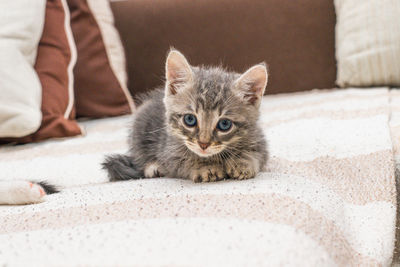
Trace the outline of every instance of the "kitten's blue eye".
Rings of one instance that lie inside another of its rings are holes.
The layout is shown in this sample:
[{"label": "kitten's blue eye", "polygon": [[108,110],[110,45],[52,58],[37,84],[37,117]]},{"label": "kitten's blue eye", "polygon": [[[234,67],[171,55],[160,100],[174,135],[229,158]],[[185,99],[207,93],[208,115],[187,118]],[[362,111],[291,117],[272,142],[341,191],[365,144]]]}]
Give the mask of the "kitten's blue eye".
[{"label": "kitten's blue eye", "polygon": [[196,116],[192,114],[188,114],[184,115],[184,121],[186,125],[190,127],[194,127],[196,125],[197,121]]},{"label": "kitten's blue eye", "polygon": [[223,119],[219,120],[219,121],[217,125],[217,128],[222,131],[228,131],[232,126],[232,121],[228,119]]}]

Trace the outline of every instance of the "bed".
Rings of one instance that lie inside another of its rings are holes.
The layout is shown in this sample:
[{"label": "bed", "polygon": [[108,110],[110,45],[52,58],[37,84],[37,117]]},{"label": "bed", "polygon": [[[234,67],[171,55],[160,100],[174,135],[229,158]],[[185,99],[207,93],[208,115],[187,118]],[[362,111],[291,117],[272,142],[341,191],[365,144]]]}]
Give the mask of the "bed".
[{"label": "bed", "polygon": [[270,266],[283,265],[306,266],[386,266],[391,264],[395,250],[396,222],[396,167],[400,161],[400,94],[388,88],[361,89],[352,88],[343,90],[315,90],[307,92],[266,96],[263,100],[260,122],[268,139],[270,157],[265,170],[253,179],[244,181],[226,180],[220,182],[198,184],[173,177],[135,180],[110,183],[100,165],[105,154],[127,151],[127,134],[131,117],[127,116],[80,122],[86,134],[74,138],[54,140],[28,145],[0,147],[0,180],[19,179],[51,179],[66,188],[60,193],[47,196],[43,203],[24,206],[0,206],[0,266],[26,265],[89,266],[111,265],[150,266]]}]

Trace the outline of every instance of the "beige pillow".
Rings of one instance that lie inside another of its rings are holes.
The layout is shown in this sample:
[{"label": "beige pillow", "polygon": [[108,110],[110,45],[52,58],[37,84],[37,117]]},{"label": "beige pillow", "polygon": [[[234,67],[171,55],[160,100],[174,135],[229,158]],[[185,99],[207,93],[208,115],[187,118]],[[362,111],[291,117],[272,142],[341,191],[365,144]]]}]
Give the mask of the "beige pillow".
[{"label": "beige pillow", "polygon": [[5,1],[0,1],[0,137],[21,137],[35,132],[39,127],[41,123],[41,85],[33,66],[35,62],[39,42],[43,28],[45,8],[46,0],[19,0]]},{"label": "beige pillow", "polygon": [[335,5],[337,17],[336,34],[336,56],[338,68],[337,75],[337,84],[342,87],[351,86],[400,86],[400,0],[335,0]]}]

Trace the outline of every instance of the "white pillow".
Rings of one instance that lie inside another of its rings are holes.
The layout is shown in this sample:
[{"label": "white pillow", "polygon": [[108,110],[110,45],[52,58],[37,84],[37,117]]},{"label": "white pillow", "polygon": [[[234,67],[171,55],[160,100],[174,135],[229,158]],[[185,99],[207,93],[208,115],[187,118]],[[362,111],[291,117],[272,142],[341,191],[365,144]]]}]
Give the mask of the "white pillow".
[{"label": "white pillow", "polygon": [[0,1],[0,137],[19,137],[27,135],[36,131],[39,127],[41,123],[41,85],[38,77],[33,67],[35,62],[38,45],[43,30],[45,11],[45,0],[14,0],[10,1]]},{"label": "white pillow", "polygon": [[400,0],[335,0],[335,5],[337,17],[336,36],[337,82],[338,85],[343,87],[352,86],[400,86]]}]

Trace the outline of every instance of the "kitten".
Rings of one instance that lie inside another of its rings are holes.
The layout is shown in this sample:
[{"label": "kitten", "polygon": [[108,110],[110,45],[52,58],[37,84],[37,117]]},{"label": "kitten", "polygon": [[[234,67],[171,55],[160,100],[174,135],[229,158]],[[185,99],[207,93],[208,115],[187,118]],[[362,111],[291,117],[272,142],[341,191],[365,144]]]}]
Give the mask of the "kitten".
[{"label": "kitten", "polygon": [[171,50],[166,61],[166,79],[165,88],[157,89],[149,94],[148,98],[137,111],[130,138],[130,149],[128,155],[114,155],[108,156],[103,164],[103,168],[107,169],[110,181],[133,179],[145,177],[156,177],[165,176],[191,179],[195,182],[207,182],[220,180],[225,178],[246,179],[254,177],[264,166],[267,160],[266,140],[261,129],[257,123],[259,116],[259,107],[267,82],[267,70],[264,64],[255,65],[243,74],[228,72],[220,68],[195,67],[191,66],[183,55],[176,50]]}]

